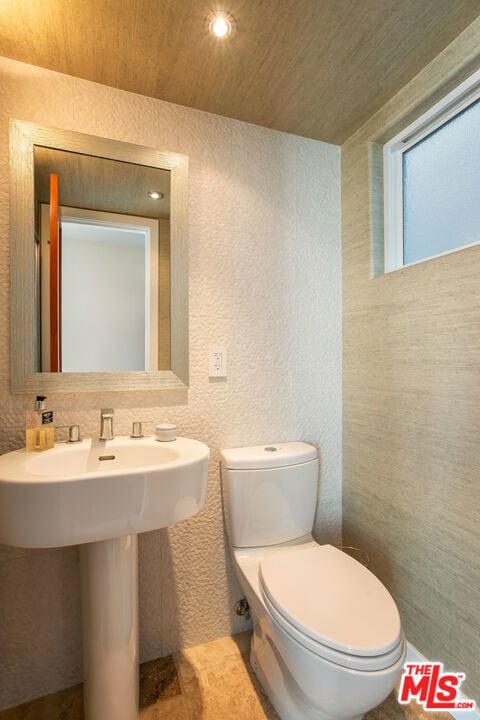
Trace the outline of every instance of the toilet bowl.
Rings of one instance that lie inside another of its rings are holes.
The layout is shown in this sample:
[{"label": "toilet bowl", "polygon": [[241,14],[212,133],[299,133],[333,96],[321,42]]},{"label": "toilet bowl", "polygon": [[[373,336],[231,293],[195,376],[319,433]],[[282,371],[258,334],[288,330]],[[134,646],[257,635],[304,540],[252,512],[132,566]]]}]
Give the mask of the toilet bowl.
[{"label": "toilet bowl", "polygon": [[233,560],[241,584],[250,605],[254,629],[250,660],[257,676],[282,720],[357,720],[387,697],[401,673],[405,657],[405,642],[397,608],[386,588],[369,570],[337,548],[316,543],[311,535],[317,495],[318,459],[316,449],[304,443],[287,443],[276,445],[222,451],[222,482],[226,525]]}]

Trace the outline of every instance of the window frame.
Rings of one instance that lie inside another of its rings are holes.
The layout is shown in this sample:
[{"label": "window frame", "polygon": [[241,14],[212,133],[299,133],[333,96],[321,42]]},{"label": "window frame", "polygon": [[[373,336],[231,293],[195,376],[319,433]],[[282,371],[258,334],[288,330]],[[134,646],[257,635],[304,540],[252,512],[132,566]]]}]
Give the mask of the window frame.
[{"label": "window frame", "polygon": [[460,246],[407,264],[403,262],[403,154],[413,146],[433,133],[478,100],[480,99],[480,69],[472,75],[384,145],[383,150],[384,196],[384,272],[387,273],[413,265],[478,244],[474,243]]}]

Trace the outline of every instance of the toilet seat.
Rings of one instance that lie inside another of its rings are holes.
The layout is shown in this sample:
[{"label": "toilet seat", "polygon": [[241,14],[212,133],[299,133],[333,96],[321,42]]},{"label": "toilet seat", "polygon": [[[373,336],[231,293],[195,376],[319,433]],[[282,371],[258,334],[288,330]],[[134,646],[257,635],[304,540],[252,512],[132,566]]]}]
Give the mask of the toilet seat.
[{"label": "toilet seat", "polygon": [[404,641],[397,608],[389,593],[379,580],[362,565],[341,551],[329,545],[308,546],[294,551],[272,553],[261,560],[259,570],[259,585],[265,603],[271,615],[288,633],[309,650],[337,664],[354,669],[375,670],[384,669],[395,663],[403,653]]}]

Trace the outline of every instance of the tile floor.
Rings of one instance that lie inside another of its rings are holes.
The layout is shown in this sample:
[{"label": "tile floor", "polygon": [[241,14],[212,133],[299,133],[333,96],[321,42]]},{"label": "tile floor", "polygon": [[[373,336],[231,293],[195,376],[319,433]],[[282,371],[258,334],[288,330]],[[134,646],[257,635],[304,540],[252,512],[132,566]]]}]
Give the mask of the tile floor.
[{"label": "tile floor", "polygon": [[[246,632],[182,651],[173,657],[163,658],[142,664],[140,670],[140,720],[279,720],[278,716],[260,687],[248,662],[250,634]],[[82,685],[68,689],[1,712],[0,720],[83,720]],[[408,706],[399,706],[393,693],[382,705],[368,713],[363,720],[452,720],[448,713],[425,713],[414,703]]]}]

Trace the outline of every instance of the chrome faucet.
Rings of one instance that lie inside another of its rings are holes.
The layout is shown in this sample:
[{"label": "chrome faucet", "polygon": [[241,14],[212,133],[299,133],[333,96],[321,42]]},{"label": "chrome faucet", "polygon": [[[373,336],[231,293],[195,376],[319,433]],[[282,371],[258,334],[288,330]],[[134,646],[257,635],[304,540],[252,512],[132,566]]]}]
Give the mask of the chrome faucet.
[{"label": "chrome faucet", "polygon": [[105,441],[113,439],[113,418],[114,412],[113,408],[102,408],[101,411],[101,420],[100,433],[99,440],[103,440]]}]

